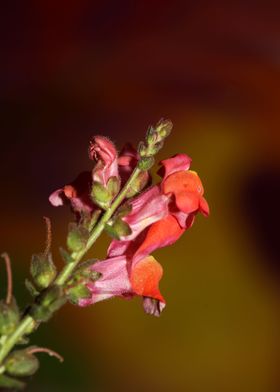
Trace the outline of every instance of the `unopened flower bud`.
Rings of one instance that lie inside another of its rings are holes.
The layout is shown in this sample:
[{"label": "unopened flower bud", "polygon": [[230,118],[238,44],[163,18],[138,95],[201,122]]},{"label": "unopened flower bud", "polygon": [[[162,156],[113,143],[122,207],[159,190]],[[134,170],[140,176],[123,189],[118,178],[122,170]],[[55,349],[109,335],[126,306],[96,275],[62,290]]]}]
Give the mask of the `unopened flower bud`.
[{"label": "unopened flower bud", "polygon": [[89,234],[87,230],[85,228],[78,226],[75,224],[71,224],[69,228],[69,232],[67,238],[67,245],[70,251],[74,252],[78,252],[82,249],[83,249],[88,239]]},{"label": "unopened flower bud", "polygon": [[36,286],[40,289],[44,289],[48,287],[52,283],[56,276],[57,271],[55,266],[52,260],[52,257],[50,253],[46,254],[36,254],[32,256],[31,264],[30,268],[30,272]]},{"label": "unopened flower bud", "polygon": [[153,166],[154,162],[154,157],[152,156],[148,157],[144,157],[139,160],[138,165],[139,169],[143,171],[147,171],[148,170]]},{"label": "unopened flower bud", "polygon": [[34,374],[38,370],[39,366],[39,362],[37,358],[26,350],[19,350],[10,354],[4,363],[4,366],[7,372],[8,373],[13,376],[30,376]]},{"label": "unopened flower bud", "polygon": [[156,126],[156,131],[159,135],[161,139],[163,139],[165,138],[170,134],[173,127],[173,125],[171,121],[169,120],[162,120],[164,119],[160,120]]},{"label": "unopened flower bud", "polygon": [[107,233],[114,238],[119,239],[122,237],[124,237],[130,235],[132,232],[128,224],[121,219],[122,218],[117,218],[111,223],[113,224],[107,224],[105,228],[106,228]]},{"label": "unopened flower bud", "polygon": [[19,311],[16,303],[14,298],[10,304],[8,304],[4,301],[0,301],[0,335],[4,335],[3,336],[11,334],[15,329],[19,323],[20,317]]}]

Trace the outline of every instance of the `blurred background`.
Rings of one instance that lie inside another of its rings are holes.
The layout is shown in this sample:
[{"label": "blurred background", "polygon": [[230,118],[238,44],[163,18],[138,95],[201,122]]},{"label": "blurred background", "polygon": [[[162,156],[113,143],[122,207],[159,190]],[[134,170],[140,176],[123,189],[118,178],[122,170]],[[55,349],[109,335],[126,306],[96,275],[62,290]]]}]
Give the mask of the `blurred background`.
[{"label": "blurred background", "polygon": [[[1,190],[0,197],[1,223],[0,250],[9,252],[13,261],[15,292],[22,307],[29,299],[24,286],[32,253],[43,250],[45,238],[44,215],[49,216],[53,223],[53,250],[59,265],[58,246],[63,245],[71,215],[67,209],[49,207],[48,198],[50,192],[72,180],[80,171],[92,167],[87,155],[88,140],[95,133],[107,135],[121,147],[126,140],[135,143],[142,139],[148,125],[163,117],[172,118],[174,129],[158,159],[183,151],[193,158],[192,168],[200,174],[211,209],[210,219],[198,217],[192,229],[173,246],[155,253],[165,270],[161,288],[168,305],[159,319],[144,315],[140,300],[124,301],[117,298],[86,309],[67,306],[37,332],[32,342],[55,349],[66,358],[62,365],[40,353],[41,369],[33,379],[27,391],[62,391],[109,392],[113,391],[262,392],[280,392],[279,298],[280,144],[280,35],[278,2],[230,1],[70,1],[11,1],[1,4],[0,110],[1,114]],[[91,255],[104,257],[108,240],[100,239]],[[3,262],[0,266],[0,295],[5,296],[6,280]]]}]

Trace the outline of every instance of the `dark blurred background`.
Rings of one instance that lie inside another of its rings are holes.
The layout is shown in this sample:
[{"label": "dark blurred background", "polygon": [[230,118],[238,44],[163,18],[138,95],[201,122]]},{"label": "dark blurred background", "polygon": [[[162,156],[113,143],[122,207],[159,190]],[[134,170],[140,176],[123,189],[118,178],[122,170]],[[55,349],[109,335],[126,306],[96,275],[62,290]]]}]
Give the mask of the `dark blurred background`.
[{"label": "dark blurred background", "polygon": [[[13,262],[16,293],[21,306],[29,300],[23,282],[28,273],[30,255],[44,248],[45,229],[42,217],[47,214],[53,221],[54,254],[59,259],[57,248],[64,243],[70,214],[67,210],[51,208],[48,203],[48,193],[73,179],[79,171],[92,167],[86,152],[91,134],[99,133],[110,136],[120,148],[125,141],[138,142],[143,136],[148,125],[165,116],[174,122],[174,130],[159,157],[163,158],[183,151],[193,158],[193,167],[202,179],[211,210],[210,219],[198,218],[193,228],[173,247],[157,252],[156,257],[164,266],[165,274],[161,284],[162,291],[167,300],[167,307],[159,320],[144,314],[139,300],[127,301],[116,299],[85,309],[67,306],[49,323],[42,326],[33,338],[33,343],[50,346],[67,358],[63,365],[41,354],[42,366],[30,385],[29,391],[62,391],[109,392],[113,391],[280,392],[279,296],[280,149],[280,46],[279,3],[271,1],[85,1],[10,1],[1,3],[0,117],[1,121],[1,224],[0,249],[10,252]],[[104,257],[108,240],[104,239],[98,242],[92,255]],[[0,268],[0,294],[5,295],[4,263]]]}]

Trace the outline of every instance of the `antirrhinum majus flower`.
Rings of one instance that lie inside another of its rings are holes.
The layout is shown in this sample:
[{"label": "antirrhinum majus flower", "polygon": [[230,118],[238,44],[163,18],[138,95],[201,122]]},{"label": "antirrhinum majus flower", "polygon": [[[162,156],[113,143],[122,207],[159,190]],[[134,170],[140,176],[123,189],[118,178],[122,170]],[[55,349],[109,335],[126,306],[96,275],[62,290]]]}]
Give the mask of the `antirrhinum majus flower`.
[{"label": "antirrhinum majus flower", "polygon": [[150,255],[155,250],[172,244],[178,240],[185,231],[193,224],[195,216],[198,212],[202,212],[206,217],[209,213],[209,207],[203,196],[204,191],[201,181],[196,173],[189,170],[191,159],[183,153],[161,162],[162,166],[159,173],[163,178],[161,183],[152,187],[131,201],[131,212],[123,218],[130,226],[132,233],[120,240],[113,240],[109,246],[107,259],[96,263],[91,268],[103,275],[100,279],[88,285],[91,294],[90,298],[81,300],[80,305],[84,306],[96,303],[101,300],[116,296],[130,298],[136,295],[143,297],[144,310],[148,313],[158,316],[165,306],[165,301],[159,289],[159,282],[163,273],[162,266]]}]

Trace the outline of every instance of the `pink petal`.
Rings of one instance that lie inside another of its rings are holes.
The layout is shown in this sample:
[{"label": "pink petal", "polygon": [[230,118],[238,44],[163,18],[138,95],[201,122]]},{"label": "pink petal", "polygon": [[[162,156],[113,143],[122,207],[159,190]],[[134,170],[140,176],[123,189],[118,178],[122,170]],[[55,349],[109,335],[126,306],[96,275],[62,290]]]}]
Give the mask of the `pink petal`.
[{"label": "pink petal", "polygon": [[92,181],[91,172],[82,172],[74,181],[64,187],[57,190],[50,195],[49,200],[52,205],[57,206],[61,206],[70,203],[72,208],[75,212],[86,212],[91,213],[95,208],[95,207],[89,195]]},{"label": "pink petal", "polygon": [[153,223],[157,221],[162,219],[167,216],[169,212],[168,207],[169,201],[169,197],[165,195],[161,194],[159,186],[154,186],[131,201],[132,211],[122,219],[127,223],[128,223],[132,231],[132,234],[123,238],[125,240],[131,240],[138,236],[138,234]]},{"label": "pink petal", "polygon": [[163,180],[171,174],[180,171],[184,171],[189,169],[192,159],[188,156],[185,154],[177,154],[170,158],[165,160],[163,160],[159,163],[163,166],[158,170],[158,174],[162,177],[163,177]]},{"label": "pink petal", "polygon": [[65,198],[64,192],[65,191],[61,188],[52,193],[49,197],[49,202],[55,207],[64,205],[67,200],[67,198]]},{"label": "pink petal", "polygon": [[123,296],[128,297],[133,295],[127,269],[127,260],[126,256],[121,256],[119,257],[114,257],[104,260],[98,262],[93,265],[91,269],[102,274],[102,276],[96,281],[87,285],[88,289],[90,290],[92,295],[90,300],[81,300],[79,304],[81,306],[86,306],[116,296]]},{"label": "pink petal", "polygon": [[104,137],[100,136],[96,136],[91,139],[89,150],[89,155],[90,159],[95,160],[96,164],[92,172],[92,176],[93,180],[102,183],[105,187],[110,177],[118,177],[118,173],[117,152],[115,147],[113,143],[108,139]]}]

